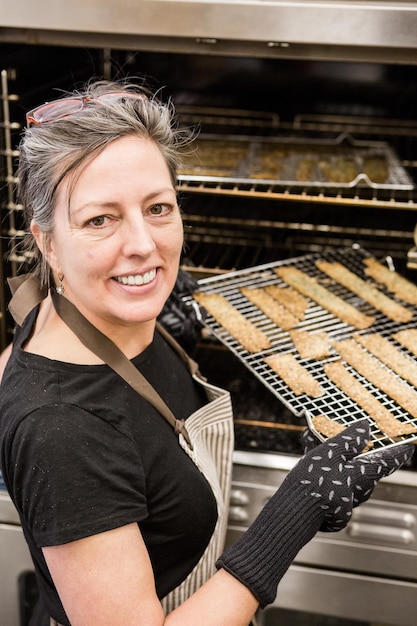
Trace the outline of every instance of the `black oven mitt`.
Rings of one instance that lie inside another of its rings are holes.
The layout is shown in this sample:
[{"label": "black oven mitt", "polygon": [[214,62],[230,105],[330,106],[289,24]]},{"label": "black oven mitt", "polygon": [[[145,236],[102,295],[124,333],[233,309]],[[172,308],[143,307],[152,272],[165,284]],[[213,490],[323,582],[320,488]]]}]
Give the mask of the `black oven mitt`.
[{"label": "black oven mitt", "polygon": [[352,509],[368,499],[380,479],[398,469],[412,457],[414,447],[406,444],[384,449],[361,458],[355,458],[368,443],[370,431],[368,420],[361,420],[334,437],[319,445],[305,455],[287,476],[275,494],[271,497],[249,529],[230,547],[221,555],[216,564],[217,568],[223,568],[249,588],[262,607],[273,602],[276,596],[278,584],[301,548],[313,538],[317,531],[338,531],[346,526],[352,516]]}]

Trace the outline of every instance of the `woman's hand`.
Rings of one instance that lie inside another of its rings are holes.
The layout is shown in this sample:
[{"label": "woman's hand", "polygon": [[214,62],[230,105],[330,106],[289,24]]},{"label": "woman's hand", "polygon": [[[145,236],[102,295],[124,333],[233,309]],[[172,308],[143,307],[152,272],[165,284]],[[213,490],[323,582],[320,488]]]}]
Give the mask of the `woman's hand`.
[{"label": "woman's hand", "polygon": [[379,480],[402,466],[413,455],[413,447],[409,445],[388,448],[363,458],[356,458],[369,442],[369,424],[367,420],[361,420],[336,436],[319,445],[305,455],[287,476],[275,495],[271,498],[247,532],[221,556],[217,564],[233,575],[251,590],[263,607],[275,599],[278,584],[299,551],[319,530],[336,531],[345,527],[351,517],[353,508],[370,497]]},{"label": "woman's hand", "polygon": [[[332,468],[322,467],[327,465],[326,457],[330,457],[330,465],[339,442],[345,442],[346,451],[357,450],[358,455],[366,446],[369,440],[369,424],[367,420],[362,420],[337,436],[321,444],[315,436],[307,429],[303,432],[302,439],[305,456],[294,470],[301,471],[306,462],[312,462],[309,471],[316,481],[317,497],[321,497],[321,506],[324,510],[328,506],[320,531],[335,532],[345,527],[351,518],[353,508],[368,500],[381,477],[389,475],[398,469],[412,457],[414,449],[411,445],[405,444],[391,448],[385,448],[369,453],[366,457],[354,458],[351,463],[346,463],[339,465],[340,481],[332,473],[326,478],[327,472]],[[350,433],[356,429],[357,436],[352,438]],[[334,502],[340,503],[335,509]],[[326,497],[330,501],[326,505]],[[314,489],[314,479],[311,485]]]}]

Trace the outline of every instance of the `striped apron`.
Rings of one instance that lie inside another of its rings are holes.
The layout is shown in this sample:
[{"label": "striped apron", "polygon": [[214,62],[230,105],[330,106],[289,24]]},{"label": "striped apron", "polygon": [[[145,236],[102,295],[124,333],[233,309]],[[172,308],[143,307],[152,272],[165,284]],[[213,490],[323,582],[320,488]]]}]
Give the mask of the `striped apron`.
[{"label": "striped apron", "polygon": [[201,408],[186,420],[186,426],[192,445],[192,450],[180,433],[179,438],[180,444],[209,482],[217,502],[218,516],[216,527],[209,543],[201,559],[192,571],[182,583],[161,601],[166,614],[173,610],[182,603],[213,575],[215,571],[215,562],[223,550],[227,526],[231,479],[233,448],[234,441],[232,407],[229,393],[211,385],[193,375],[205,389],[210,402]]}]

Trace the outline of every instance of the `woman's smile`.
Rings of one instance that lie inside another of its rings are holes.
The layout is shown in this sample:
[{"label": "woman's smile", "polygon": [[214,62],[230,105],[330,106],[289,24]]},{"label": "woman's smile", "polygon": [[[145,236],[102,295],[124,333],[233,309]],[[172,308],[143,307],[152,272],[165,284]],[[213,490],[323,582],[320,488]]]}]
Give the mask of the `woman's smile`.
[{"label": "woman's smile", "polygon": [[131,274],[120,276],[115,277],[116,281],[124,285],[135,286],[145,285],[151,282],[155,279],[157,271],[154,269],[141,274],[137,273],[138,274]]}]

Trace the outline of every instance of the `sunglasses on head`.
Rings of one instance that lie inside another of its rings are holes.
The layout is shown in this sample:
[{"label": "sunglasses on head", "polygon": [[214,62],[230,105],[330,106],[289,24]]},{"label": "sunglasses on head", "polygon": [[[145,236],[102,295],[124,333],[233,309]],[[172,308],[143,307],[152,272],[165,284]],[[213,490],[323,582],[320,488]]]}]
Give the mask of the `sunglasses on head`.
[{"label": "sunglasses on head", "polygon": [[104,93],[95,97],[91,96],[84,96],[64,98],[48,102],[33,109],[26,114],[26,120],[29,127],[34,125],[39,126],[43,124],[57,121],[76,114],[91,105],[101,105],[111,101],[124,99],[143,100],[148,98],[144,94],[126,91],[122,92],[113,91],[113,92]]}]

